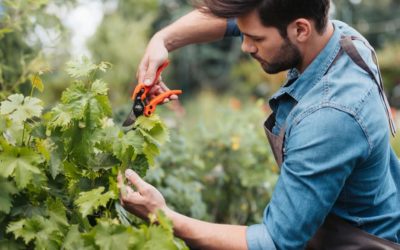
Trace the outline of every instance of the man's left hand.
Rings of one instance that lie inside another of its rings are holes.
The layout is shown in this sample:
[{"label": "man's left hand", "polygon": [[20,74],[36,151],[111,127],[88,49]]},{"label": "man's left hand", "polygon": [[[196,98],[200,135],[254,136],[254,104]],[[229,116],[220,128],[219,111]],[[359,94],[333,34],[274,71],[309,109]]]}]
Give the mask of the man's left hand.
[{"label": "man's left hand", "polygon": [[160,192],[154,187],[148,183],[143,180],[139,175],[130,169],[125,170],[125,176],[127,180],[131,183],[133,187],[124,184],[122,175],[120,173],[118,176],[118,186],[120,190],[120,201],[123,207],[128,211],[143,219],[148,219],[149,214],[155,213],[158,210],[162,210],[164,211],[168,209],[164,198]]}]

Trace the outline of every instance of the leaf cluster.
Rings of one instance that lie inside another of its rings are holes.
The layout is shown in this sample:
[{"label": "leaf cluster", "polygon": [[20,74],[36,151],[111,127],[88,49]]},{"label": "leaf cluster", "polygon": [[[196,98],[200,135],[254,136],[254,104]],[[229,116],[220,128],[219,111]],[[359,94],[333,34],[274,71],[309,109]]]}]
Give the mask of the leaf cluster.
[{"label": "leaf cluster", "polygon": [[96,71],[105,71],[111,66],[107,63],[94,64],[85,58],[68,64],[68,72],[74,80],[72,84],[63,92],[60,103],[49,109],[44,107],[44,103],[40,99],[33,96],[34,90],[42,91],[44,86],[39,76],[32,82],[31,97],[15,93],[0,103],[0,224],[0,248],[73,249],[186,249],[185,244],[173,237],[172,228],[163,214],[156,215],[157,223],[153,222],[132,227],[130,220],[126,220],[127,214],[117,201],[119,195],[116,183],[116,174],[130,166],[143,176],[154,162],[155,157],[160,153],[159,147],[168,139],[168,131],[158,116],[141,117],[132,129],[125,130],[114,124],[111,117],[112,111],[108,98],[108,86],[103,80],[94,78]]}]

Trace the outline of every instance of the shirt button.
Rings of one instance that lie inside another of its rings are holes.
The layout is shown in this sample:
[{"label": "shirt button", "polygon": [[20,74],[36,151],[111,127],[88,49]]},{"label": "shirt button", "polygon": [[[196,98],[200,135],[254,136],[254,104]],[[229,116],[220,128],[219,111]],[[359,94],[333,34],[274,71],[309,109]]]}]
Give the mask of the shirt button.
[{"label": "shirt button", "polygon": [[284,154],[286,152],[286,148],[284,146],[282,150],[283,152]]}]

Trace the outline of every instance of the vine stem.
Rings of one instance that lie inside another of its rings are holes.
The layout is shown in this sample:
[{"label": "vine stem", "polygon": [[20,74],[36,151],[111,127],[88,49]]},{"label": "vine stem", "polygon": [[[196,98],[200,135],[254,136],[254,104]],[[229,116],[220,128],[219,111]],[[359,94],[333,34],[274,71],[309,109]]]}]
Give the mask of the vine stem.
[{"label": "vine stem", "polygon": [[26,127],[26,122],[24,122],[23,131],[22,133],[21,146],[24,146],[24,139]]},{"label": "vine stem", "polygon": [[[30,93],[30,97],[32,97],[34,92],[35,86],[34,87],[34,82],[35,82],[37,78],[37,74],[35,74],[32,82],[32,87]],[[26,126],[26,122],[24,122],[22,137],[21,144],[23,146],[25,145],[24,141]],[[29,140],[30,142],[30,138],[29,136]]]}]

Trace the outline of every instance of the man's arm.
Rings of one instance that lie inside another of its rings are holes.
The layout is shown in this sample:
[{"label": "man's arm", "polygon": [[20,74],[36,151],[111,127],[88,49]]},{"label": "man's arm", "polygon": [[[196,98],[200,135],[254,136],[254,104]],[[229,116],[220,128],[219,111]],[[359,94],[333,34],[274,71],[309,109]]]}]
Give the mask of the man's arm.
[{"label": "man's arm", "polygon": [[187,45],[215,41],[223,38],[226,30],[227,24],[227,20],[222,18],[215,17],[210,14],[201,12],[200,10],[195,10],[178,19],[178,20],[170,25],[156,33],[154,37],[157,37],[163,41],[166,47],[169,52]]},{"label": "man's arm", "polygon": [[140,63],[137,75],[138,80],[148,85],[153,85],[155,74],[157,69],[168,57],[169,52],[187,45],[192,44],[216,41],[223,38],[227,27],[227,20],[215,17],[209,14],[205,14],[199,10],[194,10],[158,32],[152,37],[148,45],[145,53]]},{"label": "man's arm", "polygon": [[135,214],[143,219],[147,219],[149,214],[160,210],[164,211],[168,218],[172,220],[174,227],[174,232],[176,236],[182,239],[189,245],[196,248],[205,249],[225,249],[229,250],[236,249],[247,249],[246,236],[246,226],[226,225],[205,222],[182,215],[168,208],[163,197],[159,191],[139,177],[133,170],[127,170],[125,174],[130,183],[134,186],[136,192],[129,186],[124,186],[121,175],[118,176],[118,184],[121,190],[121,204],[130,212]]},{"label": "man's arm", "polygon": [[201,249],[217,249],[221,250],[226,249],[247,249],[246,236],[246,226],[234,225],[229,225],[210,223],[191,218],[178,213],[169,209],[165,210],[167,216],[172,220],[174,227],[174,232],[176,236],[184,240],[190,246]]}]

